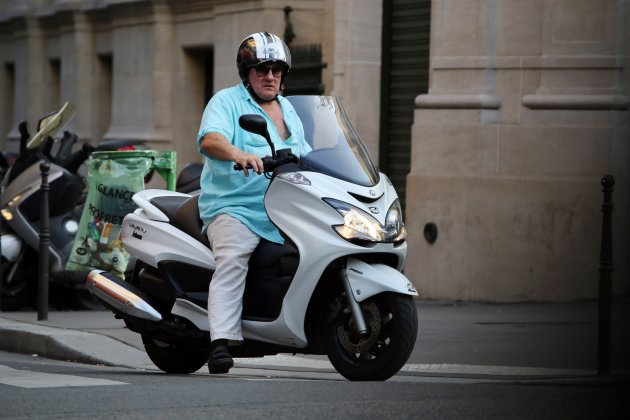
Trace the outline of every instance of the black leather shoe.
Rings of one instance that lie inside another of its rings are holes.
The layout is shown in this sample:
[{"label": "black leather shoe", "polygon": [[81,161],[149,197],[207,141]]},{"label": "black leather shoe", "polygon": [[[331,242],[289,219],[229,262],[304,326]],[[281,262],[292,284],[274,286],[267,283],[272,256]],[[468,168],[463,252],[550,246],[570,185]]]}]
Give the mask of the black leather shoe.
[{"label": "black leather shoe", "polygon": [[234,364],[233,360],[228,350],[227,345],[220,344],[215,346],[211,351],[209,358],[208,365],[209,372],[212,374],[223,374],[228,373],[230,369]]}]

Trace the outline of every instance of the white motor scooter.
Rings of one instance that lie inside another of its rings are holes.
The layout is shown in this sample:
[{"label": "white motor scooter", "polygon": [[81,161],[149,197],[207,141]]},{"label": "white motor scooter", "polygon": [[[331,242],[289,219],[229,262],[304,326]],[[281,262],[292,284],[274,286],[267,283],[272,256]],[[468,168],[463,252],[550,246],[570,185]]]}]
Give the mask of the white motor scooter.
[{"label": "white motor scooter", "polygon": [[[410,281],[402,274],[407,248],[399,200],[389,179],[375,168],[364,145],[350,123],[338,98],[318,96],[288,97],[300,116],[312,151],[299,159],[287,149],[275,151],[262,116],[248,115],[240,117],[241,127],[266,139],[272,151],[271,156],[264,159],[265,171],[271,179],[264,201],[269,218],[278,228],[285,239],[283,246],[263,240],[251,256],[244,297],[242,321],[244,344],[229,349],[235,357],[251,357],[285,353],[326,354],[339,373],[351,380],[386,380],[398,372],[408,359],[414,347],[417,331],[417,314],[413,298],[417,293]],[[96,269],[88,275],[88,288],[135,332],[140,333],[149,357],[163,371],[175,373],[192,373],[207,362],[209,350],[207,307],[208,285],[216,265],[206,237],[200,234],[202,224],[198,214],[198,196],[160,190],[147,190],[135,194],[133,200],[140,208],[124,218],[122,236],[125,248],[138,260],[131,283]]]}]

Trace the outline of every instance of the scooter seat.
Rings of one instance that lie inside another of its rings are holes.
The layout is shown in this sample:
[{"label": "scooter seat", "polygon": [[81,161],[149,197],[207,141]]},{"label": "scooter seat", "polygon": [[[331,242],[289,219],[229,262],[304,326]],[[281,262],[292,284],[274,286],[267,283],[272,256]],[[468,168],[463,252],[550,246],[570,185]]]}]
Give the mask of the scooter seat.
[{"label": "scooter seat", "polygon": [[184,197],[155,197],[150,202],[163,212],[169,219],[173,226],[181,230],[206,246],[210,247],[207,236],[201,234],[203,223],[199,216],[198,202],[199,196],[195,195],[188,198]]},{"label": "scooter seat", "polygon": [[151,200],[151,203],[157,207],[161,211],[172,221],[173,215],[176,210],[182,203],[188,199],[187,197],[177,196],[165,196],[163,197],[156,197]]},{"label": "scooter seat", "polygon": [[181,172],[177,179],[176,186],[177,191],[185,193],[189,193],[200,189],[200,178],[203,167],[203,164],[199,163],[190,163],[184,167]]}]

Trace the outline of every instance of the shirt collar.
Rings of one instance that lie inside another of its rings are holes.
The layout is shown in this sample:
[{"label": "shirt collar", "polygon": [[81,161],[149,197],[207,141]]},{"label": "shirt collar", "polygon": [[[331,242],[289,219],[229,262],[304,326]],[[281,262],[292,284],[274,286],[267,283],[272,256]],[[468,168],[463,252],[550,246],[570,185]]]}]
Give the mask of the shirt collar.
[{"label": "shirt collar", "polygon": [[241,82],[240,84],[239,82],[238,88],[241,95],[242,99],[251,101],[252,103],[256,103],[251,96],[249,92],[245,86],[243,82]]},{"label": "shirt collar", "polygon": [[[243,82],[242,82],[238,84],[238,88],[241,95],[242,99],[247,100],[248,100],[253,104],[258,107],[259,107],[259,105],[252,97],[249,91],[245,86]],[[278,94],[277,99],[281,106],[284,99],[283,95]],[[284,106],[283,109],[284,111]]]}]

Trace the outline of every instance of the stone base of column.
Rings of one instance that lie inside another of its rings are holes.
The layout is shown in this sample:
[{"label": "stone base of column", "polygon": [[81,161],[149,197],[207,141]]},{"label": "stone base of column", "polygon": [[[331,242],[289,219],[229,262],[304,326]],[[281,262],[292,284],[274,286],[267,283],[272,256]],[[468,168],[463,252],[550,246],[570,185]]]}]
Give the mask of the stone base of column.
[{"label": "stone base of column", "polygon": [[[596,298],[598,287],[598,271],[601,228],[601,194],[600,178],[540,178],[485,176],[440,176],[411,173],[407,179],[407,222],[409,248],[406,273],[424,298],[442,300],[487,301],[562,301]],[[628,264],[623,260],[615,265],[616,293],[628,293],[628,276]],[[432,221],[438,228],[438,237],[434,244],[427,243],[423,234],[424,226]],[[616,255],[628,255],[627,240],[618,237]],[[615,232],[628,232],[627,226],[614,226]]]}]

